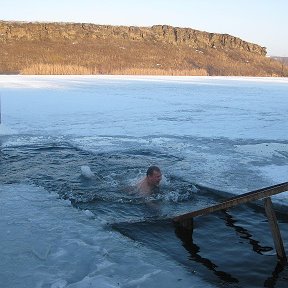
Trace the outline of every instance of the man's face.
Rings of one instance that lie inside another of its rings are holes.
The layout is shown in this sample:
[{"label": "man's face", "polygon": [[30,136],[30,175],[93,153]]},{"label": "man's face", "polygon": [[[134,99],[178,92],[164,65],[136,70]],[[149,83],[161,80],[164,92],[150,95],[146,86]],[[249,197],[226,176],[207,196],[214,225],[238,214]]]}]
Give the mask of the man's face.
[{"label": "man's face", "polygon": [[158,186],[162,178],[162,176],[161,172],[155,171],[153,171],[153,174],[148,176],[149,183],[154,186]]}]

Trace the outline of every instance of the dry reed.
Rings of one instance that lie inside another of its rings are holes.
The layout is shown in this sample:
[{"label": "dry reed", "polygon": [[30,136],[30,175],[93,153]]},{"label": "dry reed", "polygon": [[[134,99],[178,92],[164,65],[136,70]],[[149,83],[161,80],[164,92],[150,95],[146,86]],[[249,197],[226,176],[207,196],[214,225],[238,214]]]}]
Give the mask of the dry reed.
[{"label": "dry reed", "polygon": [[21,70],[19,74],[26,75],[90,75],[101,74],[124,75],[152,75],[187,76],[207,76],[208,74],[205,69],[185,69],[181,70],[177,69],[170,69],[144,68],[131,68],[115,69],[111,68],[106,71],[102,69],[100,74],[99,69],[89,67],[89,68],[77,65],[48,64],[34,64]]},{"label": "dry reed", "polygon": [[25,68],[20,71],[20,74],[27,75],[86,75],[97,74],[97,72],[95,69],[89,68],[83,66],[75,65],[50,64],[34,64],[30,66]]}]

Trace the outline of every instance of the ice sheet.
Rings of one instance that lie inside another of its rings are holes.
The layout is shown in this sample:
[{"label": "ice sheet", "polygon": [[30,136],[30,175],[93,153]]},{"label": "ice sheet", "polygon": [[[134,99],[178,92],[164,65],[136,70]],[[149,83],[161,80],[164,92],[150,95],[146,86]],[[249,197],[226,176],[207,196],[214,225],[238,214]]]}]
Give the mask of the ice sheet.
[{"label": "ice sheet", "polygon": [[68,200],[59,200],[57,196],[38,187],[27,185],[0,185],[0,228],[1,232],[0,269],[1,286],[9,288],[38,287],[75,287],[79,288],[95,286],[100,287],[163,287],[199,287],[212,287],[195,277],[192,282],[187,272],[160,253],[152,251],[115,232],[106,231],[101,223],[101,219],[91,218],[91,213],[73,208]]},{"label": "ice sheet", "polygon": [[[287,181],[288,169],[287,155],[288,99],[288,78],[210,77],[87,76],[0,76],[0,89],[2,101],[2,123],[0,127],[1,152],[14,147],[41,145],[49,141],[55,143],[64,142],[83,151],[114,154],[118,151],[134,151],[138,148],[154,150],[163,156],[171,156],[172,161],[163,159],[161,163],[171,165],[162,169],[189,181],[237,194]],[[79,211],[72,207],[70,202],[58,199],[56,195],[41,188],[25,184],[0,186],[0,223],[2,248],[0,254],[0,276],[3,287],[36,287],[89,287],[97,285],[103,287],[209,287],[209,285],[190,275],[175,263],[162,254],[148,249],[114,232],[107,231],[102,220],[94,217],[89,210]],[[273,200],[287,207],[287,194],[273,196]]]}]

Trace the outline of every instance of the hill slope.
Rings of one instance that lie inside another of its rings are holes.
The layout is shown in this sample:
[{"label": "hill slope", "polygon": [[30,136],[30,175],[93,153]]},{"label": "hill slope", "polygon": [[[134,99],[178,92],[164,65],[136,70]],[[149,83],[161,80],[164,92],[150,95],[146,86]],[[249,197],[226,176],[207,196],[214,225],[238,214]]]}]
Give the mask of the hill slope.
[{"label": "hill slope", "polygon": [[49,74],[149,74],[184,75],[234,75],[257,76],[288,76],[288,67],[274,59],[266,57],[266,48],[227,34],[219,34],[204,32],[188,28],[177,28],[165,25],[159,25],[148,27],[111,26],[77,23],[37,23],[0,21],[0,73]]}]

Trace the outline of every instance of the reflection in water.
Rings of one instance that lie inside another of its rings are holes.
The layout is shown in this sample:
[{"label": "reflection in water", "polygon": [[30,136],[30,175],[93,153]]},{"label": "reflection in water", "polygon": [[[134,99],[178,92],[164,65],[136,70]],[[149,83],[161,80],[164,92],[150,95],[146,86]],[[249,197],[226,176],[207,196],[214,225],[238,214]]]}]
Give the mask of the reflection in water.
[{"label": "reflection in water", "polygon": [[271,277],[267,278],[264,283],[264,287],[268,287],[271,288],[275,287],[276,284],[280,274],[284,269],[286,267],[282,265],[284,264],[280,262],[278,262],[273,272]]},{"label": "reflection in water", "polygon": [[221,219],[225,220],[227,226],[234,228],[239,236],[240,236],[240,238],[249,240],[249,244],[251,244],[254,251],[259,254],[263,255],[263,252],[267,252],[273,250],[273,248],[271,247],[265,246],[261,246],[259,243],[259,241],[253,239],[251,234],[244,228],[235,224],[237,221],[226,211],[228,210],[222,210],[223,214],[224,212],[224,217],[221,217]]},{"label": "reflection in water", "polygon": [[[175,230],[175,234],[180,238],[182,242],[182,246],[188,251],[190,255],[192,260],[202,264],[204,266],[210,270],[222,280],[228,283],[239,283],[238,279],[225,272],[216,270],[217,265],[210,260],[206,258],[200,257],[200,248],[197,244],[193,243],[193,219],[191,219],[190,226],[185,223],[182,225],[179,223],[174,223]],[[252,235],[244,228],[235,224],[237,221],[225,210],[221,210],[225,217],[219,217],[225,221],[227,226],[235,229],[240,238],[249,240],[249,242],[252,246],[252,250],[258,254],[263,255],[263,252],[274,250],[272,247],[262,246],[259,244],[260,242],[252,238]],[[276,287],[277,281],[280,279],[285,281],[285,278],[280,277],[281,274],[287,266],[280,262],[278,262],[271,276],[266,279],[263,284],[265,288],[266,287],[272,288]]]},{"label": "reflection in water", "polygon": [[221,271],[215,270],[218,266],[210,260],[206,258],[201,257],[200,254],[200,247],[194,243],[193,242],[193,220],[192,218],[190,229],[186,224],[184,228],[181,224],[175,222],[175,234],[181,239],[183,247],[190,253],[191,257],[191,259],[201,264],[210,270],[214,272],[214,274],[220,278],[220,279],[230,283],[237,283],[240,281],[239,280],[235,278],[228,273]]}]

